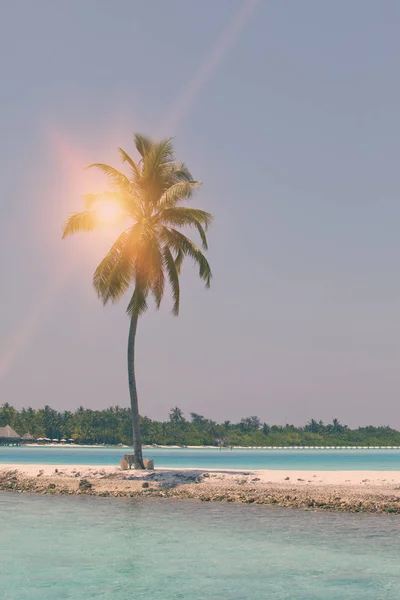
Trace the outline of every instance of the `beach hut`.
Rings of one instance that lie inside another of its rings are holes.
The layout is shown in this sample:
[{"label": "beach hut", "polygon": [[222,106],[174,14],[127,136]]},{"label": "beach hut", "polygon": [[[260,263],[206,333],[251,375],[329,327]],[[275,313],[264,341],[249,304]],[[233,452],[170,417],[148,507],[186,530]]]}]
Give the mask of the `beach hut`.
[{"label": "beach hut", "polygon": [[35,440],[33,436],[28,432],[22,436],[21,441],[23,443],[33,443]]},{"label": "beach hut", "polygon": [[0,427],[0,445],[15,445],[20,444],[21,436],[16,432],[8,425],[4,426],[6,427]]}]

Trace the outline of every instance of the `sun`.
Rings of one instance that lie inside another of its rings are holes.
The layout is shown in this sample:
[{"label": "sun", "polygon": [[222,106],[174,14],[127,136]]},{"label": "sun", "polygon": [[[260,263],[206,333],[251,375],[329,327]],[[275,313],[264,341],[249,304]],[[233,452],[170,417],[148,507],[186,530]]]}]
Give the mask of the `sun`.
[{"label": "sun", "polygon": [[94,209],[96,216],[100,223],[107,225],[112,225],[116,223],[122,216],[122,212],[121,208],[117,202],[109,200],[102,200],[95,204]]}]

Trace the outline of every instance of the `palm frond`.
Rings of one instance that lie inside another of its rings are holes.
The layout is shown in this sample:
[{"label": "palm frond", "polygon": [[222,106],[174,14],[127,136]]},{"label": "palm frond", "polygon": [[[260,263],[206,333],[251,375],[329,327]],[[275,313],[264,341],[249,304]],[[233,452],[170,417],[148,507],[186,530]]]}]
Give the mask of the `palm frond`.
[{"label": "palm frond", "polygon": [[131,182],[127,176],[117,169],[109,165],[101,163],[94,163],[85,168],[92,168],[96,168],[103,172],[104,174],[108,176],[114,185],[121,188],[125,190],[129,190],[131,186]]},{"label": "palm frond", "polygon": [[180,248],[177,252],[175,259],[175,266],[179,275],[181,271],[181,266],[183,261],[184,255],[184,254]]},{"label": "palm frond", "polygon": [[143,159],[145,158],[145,157],[150,151],[153,146],[154,142],[148,137],[142,134],[136,133],[134,136],[135,145],[137,150]]},{"label": "palm frond", "polygon": [[98,295],[105,305],[110,300],[114,301],[120,298],[127,290],[132,280],[134,272],[131,257],[125,252],[129,239],[129,234],[124,230],[115,242],[105,257],[98,266],[95,271],[93,278],[93,285]]},{"label": "palm frond", "polygon": [[200,236],[202,242],[202,246],[204,250],[208,250],[208,244],[207,237],[202,225],[198,222],[195,222],[194,225],[197,229]]},{"label": "palm frond", "polygon": [[136,261],[136,268],[139,279],[146,282],[146,286],[153,293],[157,308],[160,306],[164,291],[165,280],[163,268],[163,258],[161,248],[155,232],[150,227],[142,235],[142,241]]},{"label": "palm frond", "polygon": [[162,299],[164,292],[165,283],[165,279],[163,267],[163,258],[160,246],[158,241],[156,237],[154,237],[152,243],[152,250],[150,259],[151,265],[150,267],[151,271],[151,287],[152,291],[156,304],[157,308],[159,308],[161,304]]},{"label": "palm frond", "polygon": [[69,218],[66,221],[63,227],[63,232],[62,239],[66,238],[67,236],[77,232],[86,232],[93,231],[99,224],[96,216],[93,211],[87,210],[80,212],[71,214]]},{"label": "palm frond", "polygon": [[102,296],[104,304],[109,300],[116,302],[127,291],[134,280],[135,276],[135,264],[134,257],[129,250],[129,237],[125,245],[121,250],[119,258],[116,261],[113,268],[109,274],[104,289],[104,295]]},{"label": "palm frond", "polygon": [[211,214],[207,212],[198,209],[182,207],[175,207],[162,210],[158,213],[157,218],[161,222],[168,226],[193,227],[197,229],[201,239],[203,249],[207,250],[208,246],[207,237],[205,231],[211,223],[213,218]]},{"label": "palm frond", "polygon": [[171,208],[166,208],[158,213],[157,217],[159,221],[167,225],[180,226],[193,226],[197,223],[199,223],[207,229],[212,222],[213,216],[208,212],[198,209],[186,207],[175,207]]},{"label": "palm frond", "polygon": [[175,316],[178,316],[179,312],[180,291],[179,278],[179,274],[176,265],[176,263],[168,246],[165,246],[163,250],[164,265],[167,271],[171,287],[173,299],[173,307],[172,311]]},{"label": "palm frond", "polygon": [[194,262],[198,264],[200,277],[204,280],[207,288],[211,287],[210,286],[212,276],[211,269],[207,260],[199,248],[194,243],[194,242],[180,232],[175,229],[170,229],[166,227],[163,227],[162,232],[162,236],[167,244],[174,249],[177,254],[180,250],[185,255],[191,257]]},{"label": "palm frond", "polygon": [[137,279],[134,291],[131,299],[126,310],[127,314],[131,317],[137,317],[142,314],[146,311],[148,307],[147,302],[147,297],[148,291],[144,283]]},{"label": "palm frond", "polygon": [[169,166],[172,161],[173,163],[174,152],[172,144],[172,137],[158,142],[155,142],[145,156],[143,167],[143,177],[147,180],[151,179],[155,177],[159,179],[162,175],[161,171],[165,166]]},{"label": "palm frond", "polygon": [[174,184],[169,187],[162,195],[158,203],[158,208],[172,208],[181,203],[191,198],[196,190],[202,183],[198,181],[182,181]]},{"label": "palm frond", "polygon": [[127,257],[123,256],[120,260],[114,267],[114,268],[110,274],[107,283],[107,291],[103,298],[103,302],[105,305],[108,300],[115,302],[121,298],[129,288],[134,278],[134,263]]},{"label": "palm frond", "polygon": [[185,163],[181,162],[179,163],[174,163],[171,169],[171,183],[176,183],[186,181],[193,181],[194,179],[191,173],[187,167]]},{"label": "palm frond", "polygon": [[194,178],[184,163],[171,160],[162,164],[159,169],[159,176],[163,183],[163,191],[165,191],[170,187],[176,183],[183,182],[189,182],[194,181]]},{"label": "palm frond", "polygon": [[139,179],[141,175],[140,169],[137,163],[135,163],[131,157],[121,148],[117,148],[121,156],[122,160],[122,162],[127,162],[130,166],[132,168],[133,174],[135,178]]}]

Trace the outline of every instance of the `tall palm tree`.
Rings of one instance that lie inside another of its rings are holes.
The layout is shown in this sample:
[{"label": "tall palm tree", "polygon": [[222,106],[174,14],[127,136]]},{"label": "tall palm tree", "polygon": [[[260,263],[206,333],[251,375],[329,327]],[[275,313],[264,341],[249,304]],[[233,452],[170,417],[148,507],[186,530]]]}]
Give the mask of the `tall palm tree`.
[{"label": "tall palm tree", "polygon": [[128,377],[131,405],[135,468],[144,468],[139,423],[139,414],[134,362],[137,325],[139,316],[146,311],[148,296],[153,295],[157,309],[163,297],[166,279],[170,283],[173,301],[173,314],[178,316],[180,297],[179,277],[183,257],[190,257],[199,266],[199,275],[209,289],[211,278],[211,269],[203,253],[193,241],[178,229],[192,226],[199,233],[203,249],[207,249],[206,231],[212,220],[210,213],[184,205],[193,195],[201,183],[194,179],[184,163],[176,162],[171,139],[156,141],[136,133],[133,139],[140,158],[136,163],[123,149],[119,148],[120,156],[129,169],[129,176],[111,166],[99,163],[89,166],[99,168],[110,180],[112,189],[103,194],[92,194],[85,197],[85,211],[70,215],[64,226],[62,238],[79,231],[91,231],[100,225],[95,204],[105,197],[118,203],[125,217],[129,218],[129,226],[123,230],[95,271],[92,284],[103,303],[116,301],[131,288],[132,293],[127,309],[130,320],[128,343]]}]

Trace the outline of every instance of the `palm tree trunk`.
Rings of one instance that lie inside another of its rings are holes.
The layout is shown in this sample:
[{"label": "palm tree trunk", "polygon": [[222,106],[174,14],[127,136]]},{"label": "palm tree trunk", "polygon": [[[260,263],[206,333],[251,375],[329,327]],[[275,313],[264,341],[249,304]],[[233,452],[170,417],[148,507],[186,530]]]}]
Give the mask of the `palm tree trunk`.
[{"label": "palm tree trunk", "polygon": [[132,420],[133,440],[135,459],[135,469],[144,469],[140,429],[139,424],[139,417],[138,400],[136,384],[134,364],[135,342],[138,318],[136,315],[131,318],[128,342],[128,375]]}]

